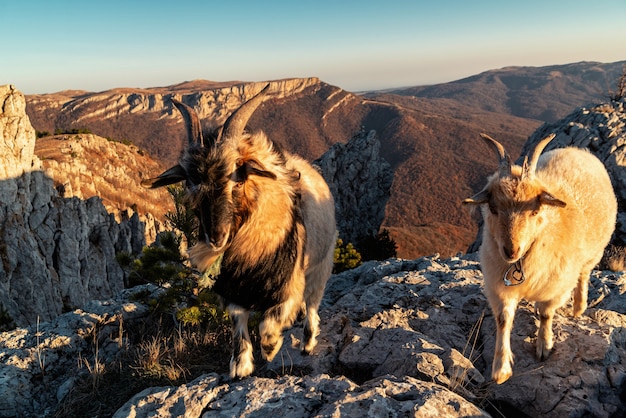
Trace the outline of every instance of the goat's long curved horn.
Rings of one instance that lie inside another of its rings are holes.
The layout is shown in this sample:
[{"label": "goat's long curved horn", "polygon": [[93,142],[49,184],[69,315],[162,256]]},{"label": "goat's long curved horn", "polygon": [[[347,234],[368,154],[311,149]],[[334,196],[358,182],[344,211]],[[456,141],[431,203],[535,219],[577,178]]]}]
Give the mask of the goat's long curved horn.
[{"label": "goat's long curved horn", "polygon": [[534,175],[539,157],[547,145],[556,135],[553,133],[544,138],[536,144],[533,150],[529,153],[530,157],[530,161],[527,155],[525,158],[523,168],[523,176],[530,176]]},{"label": "goat's long curved horn", "polygon": [[271,85],[267,84],[260,92],[242,105],[226,120],[220,138],[234,137],[242,134],[250,117],[262,102],[265,94]]},{"label": "goat's long curved horn", "polygon": [[511,159],[502,144],[497,141],[488,135],[480,132],[481,139],[482,137],[496,152],[498,156],[499,160],[499,171],[500,177],[510,176],[511,172]]},{"label": "goat's long curved horn", "polygon": [[185,124],[187,132],[188,142],[188,146],[204,146],[204,143],[202,135],[202,129],[196,112],[192,108],[185,104],[175,99],[171,99],[172,102],[179,111],[183,117]]}]

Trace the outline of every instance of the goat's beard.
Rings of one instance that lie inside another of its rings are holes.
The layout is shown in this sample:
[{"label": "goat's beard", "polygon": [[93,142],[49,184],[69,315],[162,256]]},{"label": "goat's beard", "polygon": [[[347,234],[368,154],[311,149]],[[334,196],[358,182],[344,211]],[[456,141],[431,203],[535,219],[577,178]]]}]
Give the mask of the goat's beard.
[{"label": "goat's beard", "polygon": [[188,254],[191,262],[199,271],[203,272],[207,271],[224,251],[223,249],[220,251],[216,251],[212,249],[206,244],[204,242],[200,242],[188,250]]}]

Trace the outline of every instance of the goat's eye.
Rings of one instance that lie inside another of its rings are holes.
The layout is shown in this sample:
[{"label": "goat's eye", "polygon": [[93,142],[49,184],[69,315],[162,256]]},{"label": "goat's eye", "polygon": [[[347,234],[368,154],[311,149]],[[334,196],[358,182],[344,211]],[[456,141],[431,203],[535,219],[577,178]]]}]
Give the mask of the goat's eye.
[{"label": "goat's eye", "polygon": [[488,205],[489,209],[492,214],[497,215],[498,213],[497,209],[493,204],[489,203]]}]

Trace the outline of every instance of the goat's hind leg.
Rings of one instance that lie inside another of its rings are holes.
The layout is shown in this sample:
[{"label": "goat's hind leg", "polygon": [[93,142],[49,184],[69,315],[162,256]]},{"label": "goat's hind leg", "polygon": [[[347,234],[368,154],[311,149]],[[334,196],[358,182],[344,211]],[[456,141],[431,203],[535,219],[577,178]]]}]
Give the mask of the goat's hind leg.
[{"label": "goat's hind leg", "polygon": [[229,305],[227,309],[232,321],[232,337],[233,351],[230,363],[230,377],[234,379],[237,378],[243,378],[251,374],[254,370],[253,352],[248,330],[248,322],[249,312],[240,306],[234,305]]},{"label": "goat's hind leg", "polygon": [[326,283],[332,271],[332,262],[326,262],[318,265],[316,269],[311,270],[307,272],[307,277],[305,291],[305,316],[303,326],[303,337],[301,345],[302,354],[310,354],[317,344],[317,337],[320,332],[319,324],[320,320],[318,312],[319,306],[323,297]]},{"label": "goat's hind leg", "polygon": [[591,269],[584,267],[581,272],[578,279],[577,286],[574,291],[573,306],[573,316],[577,318],[583,314],[587,308],[588,288]]},{"label": "goat's hind leg", "polygon": [[539,326],[536,344],[536,358],[540,361],[547,359],[553,347],[553,333],[552,329],[553,325],[553,318],[557,307],[552,300],[548,302],[536,302],[536,308],[539,315]]},{"label": "goat's hind leg", "polygon": [[[560,307],[564,305],[571,295],[567,292],[565,292],[557,298],[543,302],[536,302],[535,306],[539,315],[539,319],[540,321],[536,345],[536,356],[537,360],[546,360],[549,356],[553,347],[554,342],[553,331],[553,320],[556,310]],[[586,287],[585,289],[585,308],[586,306]]]},{"label": "goat's hind leg", "polygon": [[303,354],[310,354],[317,344],[317,339],[316,339],[320,332],[319,327],[319,319],[318,308],[317,306],[307,305],[306,308],[306,316],[304,320],[303,329],[303,339],[301,347]]}]

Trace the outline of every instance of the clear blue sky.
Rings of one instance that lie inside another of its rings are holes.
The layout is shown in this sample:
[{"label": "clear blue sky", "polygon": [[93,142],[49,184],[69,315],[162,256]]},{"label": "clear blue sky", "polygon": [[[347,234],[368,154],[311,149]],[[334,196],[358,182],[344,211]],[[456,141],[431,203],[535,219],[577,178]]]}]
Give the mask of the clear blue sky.
[{"label": "clear blue sky", "polygon": [[0,0],[0,84],[13,84],[26,94],[54,92],[67,89],[98,91],[116,87],[146,87],[165,86],[192,79],[259,81],[282,78],[316,76],[328,83],[353,91],[428,84],[450,81],[491,69],[514,65],[540,66],[585,61],[612,62],[626,60],[626,0],[516,0],[443,0],[275,1],[212,0],[132,1]]}]

